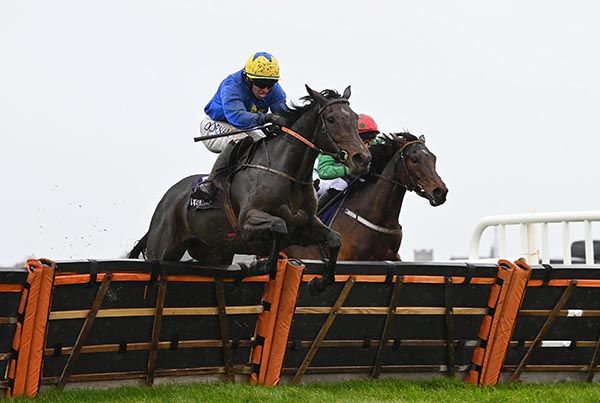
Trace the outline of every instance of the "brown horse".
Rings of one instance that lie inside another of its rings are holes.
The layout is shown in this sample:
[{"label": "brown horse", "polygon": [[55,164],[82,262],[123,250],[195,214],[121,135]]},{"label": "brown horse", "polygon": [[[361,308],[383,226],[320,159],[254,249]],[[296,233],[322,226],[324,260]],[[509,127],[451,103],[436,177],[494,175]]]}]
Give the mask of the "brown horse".
[{"label": "brown horse", "polygon": [[336,91],[326,90],[320,93],[307,88],[306,105],[293,107],[282,114],[291,129],[304,137],[303,141],[283,133],[261,140],[242,153],[229,177],[230,191],[221,193],[231,203],[224,203],[225,208],[200,210],[188,209],[191,188],[198,175],[185,178],[168,190],[158,205],[152,218],[149,230],[127,256],[134,259],[141,254],[148,259],[179,261],[186,251],[200,262],[226,264],[230,262],[234,254],[253,254],[269,257],[254,264],[254,272],[274,272],[280,250],[292,245],[324,244],[329,254],[329,262],[324,269],[323,278],[311,283],[311,293],[319,292],[334,281],[334,270],[341,241],[338,233],[323,225],[316,215],[316,200],[312,183],[312,169],[318,153],[322,151],[338,157],[357,175],[366,174],[371,159],[370,154],[358,135],[357,116],[349,107],[350,87],[340,96]]},{"label": "brown horse", "polygon": [[[406,191],[413,191],[428,200],[432,206],[439,206],[445,202],[448,189],[435,170],[436,158],[425,145],[424,136],[418,138],[409,133],[390,134],[379,144],[371,146],[372,162],[370,172],[367,176],[356,181],[349,189],[330,227],[342,234],[342,245],[338,258],[342,260],[362,260],[367,261],[400,260],[398,252],[402,239],[402,228],[398,222],[400,212]],[[288,249],[289,255],[297,258],[316,259],[322,257],[317,247],[293,247]]]}]

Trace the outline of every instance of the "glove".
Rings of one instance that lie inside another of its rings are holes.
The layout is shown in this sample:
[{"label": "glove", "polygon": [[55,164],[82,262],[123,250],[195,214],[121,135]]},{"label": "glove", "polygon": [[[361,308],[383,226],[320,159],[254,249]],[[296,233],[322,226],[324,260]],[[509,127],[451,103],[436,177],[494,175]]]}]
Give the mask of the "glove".
[{"label": "glove", "polygon": [[281,116],[277,114],[271,113],[266,113],[264,119],[266,123],[272,123],[278,126],[282,127],[287,125],[287,121]]}]

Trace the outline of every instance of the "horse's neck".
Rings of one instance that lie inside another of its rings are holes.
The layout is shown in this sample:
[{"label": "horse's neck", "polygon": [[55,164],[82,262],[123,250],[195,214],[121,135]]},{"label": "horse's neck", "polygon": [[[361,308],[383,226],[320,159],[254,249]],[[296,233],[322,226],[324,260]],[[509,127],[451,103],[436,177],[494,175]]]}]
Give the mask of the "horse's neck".
[{"label": "horse's neck", "polygon": [[[367,184],[359,194],[356,203],[356,213],[362,216],[375,224],[390,228],[397,224],[406,190],[404,186],[397,185],[380,177],[378,180]],[[394,165],[392,161],[386,165],[380,176],[396,181],[394,174]]]},{"label": "horse's neck", "polygon": [[[314,163],[318,154],[313,150],[299,140],[294,138],[290,135],[283,133],[273,139],[273,147],[271,151],[271,166],[291,173],[297,178],[301,180],[311,180]],[[308,111],[292,125],[291,129],[304,137],[309,141],[314,142],[313,138],[316,133],[317,123],[314,111]]]}]

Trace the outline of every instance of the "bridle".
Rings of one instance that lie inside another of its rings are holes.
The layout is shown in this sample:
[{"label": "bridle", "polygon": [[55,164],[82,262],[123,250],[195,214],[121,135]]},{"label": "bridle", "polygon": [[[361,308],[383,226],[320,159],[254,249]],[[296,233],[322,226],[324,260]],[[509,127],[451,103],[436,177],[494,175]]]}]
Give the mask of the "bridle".
[{"label": "bridle", "polygon": [[409,191],[413,191],[419,193],[425,192],[421,185],[418,184],[414,177],[411,173],[407,166],[406,161],[406,157],[405,150],[410,146],[414,144],[424,144],[424,142],[420,140],[411,140],[404,143],[400,149],[396,154],[394,158],[394,165],[395,167],[399,159],[402,163],[402,167],[406,174],[408,178],[408,184],[404,184],[397,181],[393,179],[379,174],[373,173],[371,175],[379,178],[391,183],[405,188]]},{"label": "bridle", "polygon": [[316,139],[322,133],[324,133],[331,144],[336,148],[336,152],[330,152],[324,151],[302,135],[286,127],[281,127],[281,130],[285,133],[295,138],[320,154],[324,154],[329,155],[341,161],[345,161],[348,159],[349,155],[347,151],[340,148],[333,139],[327,130],[323,113],[327,108],[333,105],[342,103],[345,104],[349,104],[348,100],[344,98],[338,98],[332,100],[320,107],[317,113],[321,121],[321,126],[316,136]]},{"label": "bridle", "polygon": [[[318,113],[322,123],[318,133],[315,137],[318,137],[321,132],[324,132],[331,144],[335,146],[338,151],[334,153],[326,152],[318,147],[305,137],[289,128],[282,126],[281,131],[293,137],[318,153],[323,154],[330,155],[337,159],[344,161],[348,160],[349,155],[347,151],[339,148],[339,147],[331,137],[326,129],[325,121],[322,115],[325,109],[335,104],[341,104],[339,103],[349,104],[348,100],[344,98],[338,98],[329,101],[324,105],[319,108]],[[250,164],[244,164],[243,167],[257,169],[269,172],[284,177],[289,180],[302,185],[308,185],[312,186],[313,180],[302,181],[289,174],[264,165]]]},{"label": "bridle", "polygon": [[[426,191],[421,186],[417,184],[415,179],[408,169],[405,159],[406,157],[405,150],[410,146],[416,144],[424,144],[424,142],[420,140],[414,140],[405,142],[394,157],[394,171],[396,171],[395,167],[399,160],[401,160],[403,165],[402,166],[406,173],[409,180],[408,184],[401,183],[393,179],[379,174],[371,173],[370,175],[377,177],[398,186],[404,187],[406,190],[422,193]],[[361,216],[357,213],[347,208],[343,208],[344,213],[357,222],[374,231],[387,235],[397,235],[402,234],[402,230],[401,226],[396,228],[386,228],[373,223]]]}]

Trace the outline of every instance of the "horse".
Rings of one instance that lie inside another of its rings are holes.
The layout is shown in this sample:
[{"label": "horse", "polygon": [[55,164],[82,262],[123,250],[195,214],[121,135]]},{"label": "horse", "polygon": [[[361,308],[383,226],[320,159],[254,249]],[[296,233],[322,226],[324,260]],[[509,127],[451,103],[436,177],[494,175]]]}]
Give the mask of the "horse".
[{"label": "horse", "polygon": [[148,260],[179,261],[186,251],[196,260],[212,264],[229,264],[235,254],[250,254],[269,257],[253,262],[254,273],[274,273],[280,251],[291,245],[325,244],[329,259],[323,270],[323,275],[309,284],[309,291],[316,295],[334,282],[334,271],[341,242],[339,233],[323,225],[316,215],[316,197],[312,180],[313,165],[319,152],[326,152],[341,160],[356,176],[367,173],[371,158],[370,153],[359,137],[357,126],[357,114],[349,107],[350,87],[346,88],[341,96],[334,90],[315,91],[306,85],[308,96],[301,98],[303,105],[293,105],[281,114],[292,131],[281,128],[283,132],[258,141],[242,152],[238,163],[229,176],[215,183],[221,190],[222,208],[199,210],[187,208],[192,186],[199,176],[195,175],[183,179],[169,189],[159,203],[152,217],[149,230],[128,254],[128,258],[137,258],[141,254]]},{"label": "horse", "polygon": [[[338,256],[340,260],[357,260],[368,261],[401,260],[398,252],[402,239],[402,229],[398,221],[404,197],[407,191],[412,191],[429,201],[432,207],[445,203],[448,189],[436,171],[436,156],[426,147],[424,136],[417,137],[409,133],[386,134],[381,143],[370,146],[372,161],[370,172],[363,178],[358,179],[349,187],[337,213],[329,226],[342,234],[342,245]],[[321,255],[320,250],[314,247],[290,247],[287,252],[290,256],[301,259],[319,259]]]}]

